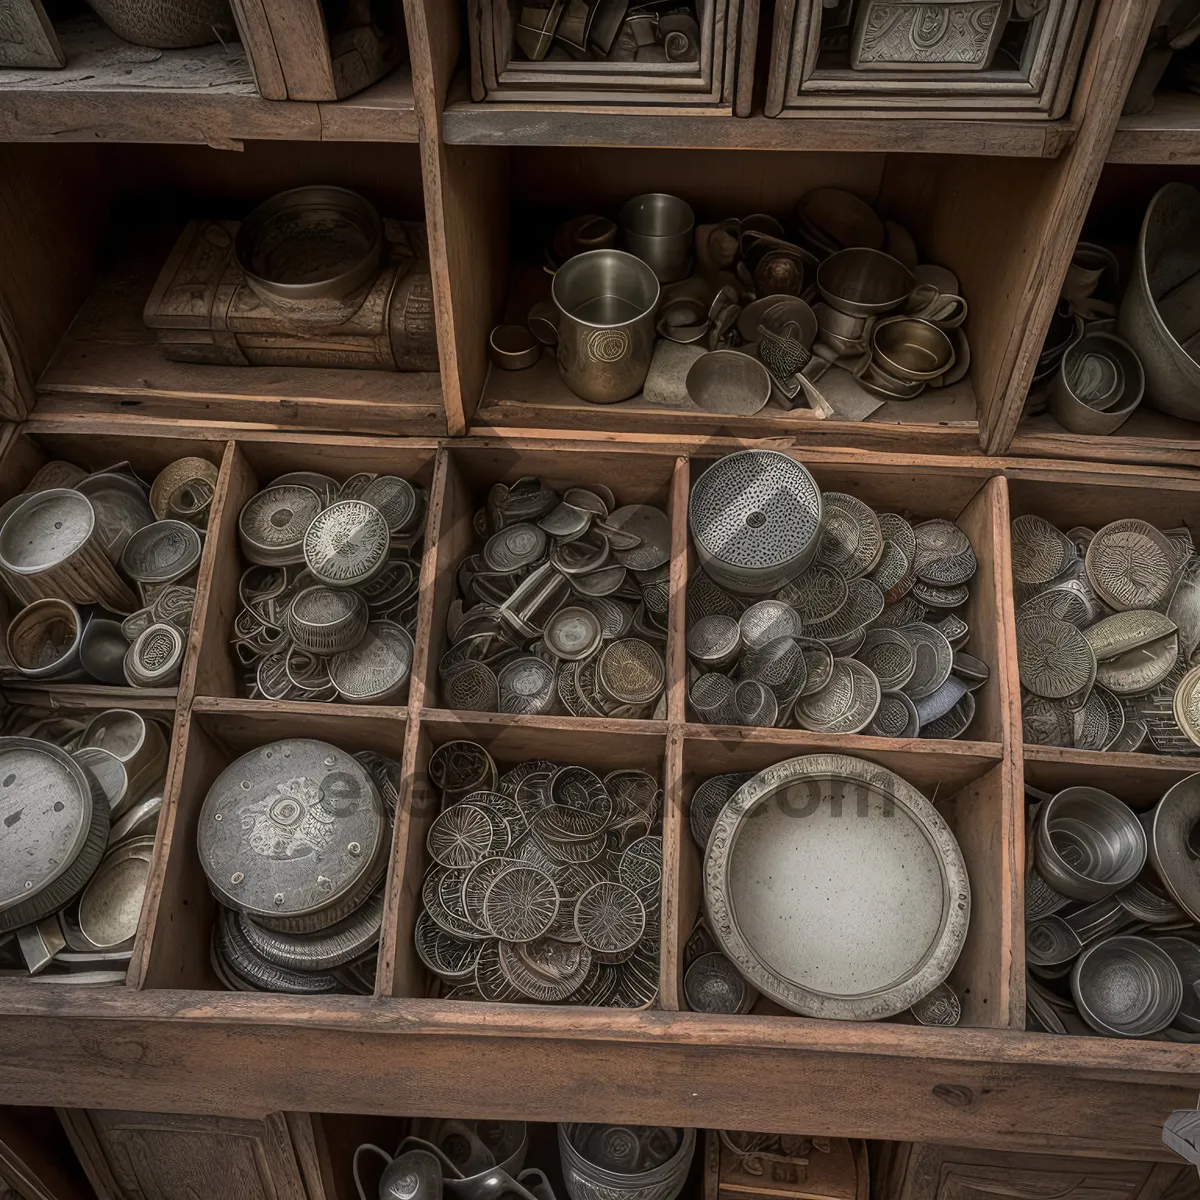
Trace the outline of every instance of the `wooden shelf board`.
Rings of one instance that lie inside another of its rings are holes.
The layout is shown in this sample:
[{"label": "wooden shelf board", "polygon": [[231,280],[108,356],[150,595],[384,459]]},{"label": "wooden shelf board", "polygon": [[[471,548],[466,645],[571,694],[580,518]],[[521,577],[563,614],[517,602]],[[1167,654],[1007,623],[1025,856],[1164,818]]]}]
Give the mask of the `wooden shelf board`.
[{"label": "wooden shelf board", "polygon": [[1142,115],[1121,117],[1107,155],[1108,163],[1179,164],[1200,163],[1200,94],[1167,91],[1156,95],[1152,112]]},{"label": "wooden shelf board", "polygon": [[936,449],[940,453],[973,454],[980,450],[975,395],[969,379],[947,389],[929,389],[914,402],[888,402],[867,421],[858,422],[823,419],[810,408],[787,411],[771,406],[750,417],[716,416],[697,408],[683,409],[648,403],[640,396],[616,405],[591,404],[575,396],[560,379],[553,356],[545,353],[535,366],[519,373],[491,368],[472,432],[492,434],[518,427],[745,438],[780,437],[808,444],[824,442],[865,446],[881,449]]},{"label": "wooden shelf board", "polygon": [[443,129],[446,142],[460,144],[538,146],[575,145],[632,147],[935,153],[1019,157],[1056,157],[1073,138],[1075,126],[1069,122],[973,120],[942,120],[874,112],[857,117],[815,115],[792,119],[766,118],[759,113],[748,118],[733,117],[725,107],[716,109],[651,106],[585,106],[454,101],[445,108]]},{"label": "wooden shelf board", "polygon": [[[854,1136],[1146,1159],[1171,1159],[1161,1142],[1161,1124],[1171,1110],[1193,1106],[1200,1047],[993,1030],[811,1020],[790,1016],[716,1016],[705,1014],[574,1009],[552,1030],[534,1006],[368,998],[61,987],[7,980],[0,987],[0,1082],[8,1103],[76,1106],[254,1117],[278,1110],[423,1115],[469,1110],[474,1116],[530,1120],[625,1121]],[[237,1064],[235,1087],[228,1071],[213,1069],[215,1063]]]},{"label": "wooden shelf board", "polygon": [[407,435],[446,435],[446,426],[439,373],[291,367],[229,367],[169,362],[142,318],[143,306],[173,240],[168,237],[150,236],[129,248],[99,280],[76,317],[39,382],[37,411],[41,416],[74,413],[137,413],[144,416],[280,425],[347,432],[370,432]]},{"label": "wooden shelf board", "polygon": [[1114,435],[1105,436],[1073,434],[1067,431],[1047,413],[1020,422],[1008,452],[1010,456],[1063,459],[1079,459],[1136,464],[1149,464],[1200,468],[1200,424],[1176,418],[1142,405]]},{"label": "wooden shelf board", "polygon": [[57,30],[69,64],[62,71],[0,69],[0,140],[29,141],[190,143],[235,149],[246,139],[416,142],[418,137],[411,72],[407,64],[357,96],[338,102],[266,101],[259,96],[245,52],[238,43],[181,50],[155,50],[126,43],[94,17],[83,16],[58,23]]}]

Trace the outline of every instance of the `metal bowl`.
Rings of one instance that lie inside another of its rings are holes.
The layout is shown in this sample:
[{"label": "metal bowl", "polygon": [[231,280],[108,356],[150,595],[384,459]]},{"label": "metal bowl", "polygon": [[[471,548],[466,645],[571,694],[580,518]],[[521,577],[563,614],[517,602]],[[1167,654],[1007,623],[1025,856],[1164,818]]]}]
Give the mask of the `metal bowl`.
[{"label": "metal bowl", "polygon": [[44,599],[33,603],[22,609],[10,623],[6,634],[8,655],[17,671],[27,678],[61,679],[74,673],[82,673],[80,658],[83,624],[79,611],[69,601],[58,599]]},{"label": "metal bowl", "polygon": [[1039,812],[1035,848],[1037,867],[1043,878],[1059,892],[1079,901],[1101,901],[1133,882],[1146,863],[1148,839],[1134,811],[1117,798],[1097,788],[1080,786],[1064,789],[1043,804]]},{"label": "metal bowl", "polygon": [[762,410],[770,399],[772,388],[771,375],[761,362],[737,350],[722,349],[704,354],[690,368],[686,377],[686,388],[691,399],[701,408],[708,412],[723,415],[752,415]]},{"label": "metal bowl", "polygon": [[382,220],[373,206],[354,192],[338,187],[315,185],[292,189],[275,195],[254,209],[241,225],[235,243],[236,256],[250,287],[268,306],[333,322],[345,320],[359,306],[345,304],[377,277],[383,261],[385,246]]},{"label": "metal bowl", "polygon": [[97,682],[118,686],[125,686],[124,661],[129,644],[122,631],[122,622],[94,614],[87,622],[83,631],[79,653],[82,666]]},{"label": "metal bowl", "polygon": [[1089,333],[1068,350],[1059,365],[1049,397],[1049,413],[1068,431],[1080,434],[1107,435],[1119,428],[1140,404],[1144,393],[1145,376],[1142,364],[1132,347],[1117,337],[1102,333]]},{"label": "metal bowl", "polygon": [[1145,370],[1147,403],[1176,417],[1200,421],[1200,364],[1194,356],[1193,338],[1200,330],[1200,292],[1188,285],[1200,272],[1200,191],[1188,184],[1170,183],[1160,189],[1149,205],[1140,231],[1132,274],[1118,313],[1117,330],[1138,355]]},{"label": "metal bowl", "polygon": [[694,215],[690,206],[680,198],[663,193],[651,193],[635,197],[626,202],[617,216],[625,248],[650,266],[661,283],[670,283],[683,279],[690,273],[694,240]]},{"label": "metal bowl", "polygon": [[954,348],[947,334],[935,325],[920,318],[902,316],[877,322],[870,337],[874,357],[887,374],[902,381],[923,382],[939,377],[954,364]]},{"label": "metal bowl", "polygon": [[[696,1129],[658,1130],[635,1126],[598,1126],[576,1123],[559,1123],[558,1138],[564,1183],[571,1200],[675,1200],[686,1182],[695,1147]],[[668,1158],[648,1170],[618,1171],[593,1162],[581,1148],[593,1145],[596,1138],[606,1139],[611,1151],[606,1161],[633,1160],[639,1153],[639,1148],[656,1139],[668,1150],[671,1144],[667,1139],[672,1131],[677,1136],[677,1146]]]},{"label": "metal bowl", "polygon": [[[764,770],[737,790],[714,821],[704,859],[704,891],[708,924],[722,951],[758,990],[799,1015],[851,1020],[878,1019],[901,1013],[946,979],[958,958],[970,923],[971,898],[966,865],[954,835],[930,802],[897,774],[871,763],[844,755],[817,754],[788,759]],[[841,799],[857,795],[856,816],[846,820]]]},{"label": "metal bowl", "polygon": [[1183,997],[1183,984],[1179,969],[1166,951],[1148,939],[1134,936],[1118,936],[1095,942],[1082,952],[1071,973],[1071,991],[1080,1014],[1092,1029],[1106,1036],[1127,1037],[1146,1037],[1167,1027],[1177,1016]]},{"label": "metal bowl", "polygon": [[175,0],[165,4],[160,0],[88,0],[89,5],[111,30],[126,41],[138,45],[161,49],[179,49],[208,45],[222,39],[236,41],[237,31],[228,0]]},{"label": "metal bowl", "polygon": [[827,304],[845,314],[863,317],[882,314],[896,310],[905,302],[914,285],[913,275],[902,263],[881,251],[860,247],[855,247],[839,251],[823,261],[817,270],[817,287]]}]

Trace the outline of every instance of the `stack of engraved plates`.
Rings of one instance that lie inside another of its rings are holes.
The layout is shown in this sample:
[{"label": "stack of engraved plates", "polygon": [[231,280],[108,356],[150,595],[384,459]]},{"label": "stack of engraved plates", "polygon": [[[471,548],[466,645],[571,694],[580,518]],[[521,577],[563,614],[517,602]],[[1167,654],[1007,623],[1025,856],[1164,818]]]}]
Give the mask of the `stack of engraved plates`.
[{"label": "stack of engraved plates", "polygon": [[878,513],[849,493],[822,492],[801,463],[774,451],[743,451],[720,459],[701,474],[690,496],[689,524],[701,567],[690,578],[687,603],[688,699],[692,719],[712,724],[797,727],[820,732],[898,737],[959,738],[976,715],[974,692],[988,681],[989,665],[964,651],[971,630],[959,611],[967,603],[977,562],[967,533],[947,519],[918,520],[898,513]]},{"label": "stack of engraved plates", "polygon": [[245,670],[244,687],[250,698],[331,701],[371,704],[404,703],[412,665],[426,499],[424,490],[397,476],[359,473],[339,484],[328,476],[302,470],[279,477],[244,504],[238,525],[242,554],[251,564],[239,579],[240,610],[234,624],[233,649]]},{"label": "stack of engraved plates", "polygon": [[195,584],[218,471],[207,459],[187,458],[170,463],[148,486],[127,461],[91,474],[62,460],[49,462],[31,479],[26,491],[0,507],[0,579],[20,607],[12,615],[7,634],[8,669],[30,680],[61,682],[82,681],[141,688],[174,686],[178,679],[195,601]]},{"label": "stack of engraved plates", "polygon": [[0,851],[0,976],[77,984],[121,983],[125,980],[150,871],[167,761],[167,735],[159,724],[129,710],[107,710],[86,718],[58,712],[51,716],[16,707],[5,714],[5,736],[0,737],[0,811],[5,831]]},{"label": "stack of engraved plates", "polygon": [[323,741],[290,738],[258,748],[235,760],[217,777],[206,796],[199,819],[196,850],[219,907],[212,937],[211,962],[220,981],[233,990],[315,994],[342,992],[370,994],[374,986],[377,949],[383,914],[383,889],[390,849],[400,764],[372,750],[352,754]]},{"label": "stack of engraved plates", "polygon": [[429,761],[429,778],[441,794],[443,807],[427,833],[429,867],[422,885],[423,906],[414,933],[417,953],[451,999],[641,1008],[652,1006],[658,996],[662,862],[662,795],[657,779],[639,770],[614,770],[602,778],[586,767],[530,760],[501,774],[484,747],[461,741],[441,745]]},{"label": "stack of engraved plates", "polygon": [[1027,786],[1031,859],[1026,881],[1027,1012],[1030,1026],[1047,1032],[1200,1041],[1200,879],[1195,868],[1194,832],[1200,819],[1200,775],[1192,775],[1171,786],[1153,808],[1136,813],[1115,796],[1094,787],[1075,786],[1051,795]]},{"label": "stack of engraved plates", "polygon": [[1200,644],[1200,563],[1189,529],[1161,530],[1139,519],[1116,520],[1096,531],[1081,526],[1063,531],[1036,515],[1021,515],[1012,522],[1012,562],[1018,656],[1025,742],[1098,751],[1155,751],[1166,754],[1194,754],[1200,741],[1200,671],[1191,668]]},{"label": "stack of engraved plates", "polygon": [[665,716],[665,649],[669,601],[671,524],[666,512],[647,504],[618,505],[613,493],[602,485],[568,488],[560,495],[538,478],[523,478],[510,485],[495,484],[474,520],[481,547],[458,565],[458,596],[446,616],[449,647],[438,664],[442,699],[448,709],[541,715],[556,713],[585,717],[660,718]]},{"label": "stack of engraved plates", "polygon": [[[706,924],[693,931],[685,951],[685,995],[691,1008],[713,1012],[745,1012],[753,1005],[756,991],[799,1015],[848,1020],[882,1019],[916,1008],[918,1021],[953,1024],[962,1008],[944,985],[962,950],[970,922],[970,888],[965,861],[953,833],[930,801],[900,776],[875,764],[849,756],[826,754],[787,759],[740,783],[725,776],[698,819],[694,810],[705,783],[692,798],[693,834],[699,834],[715,809],[704,847],[703,872]],[[856,812],[848,817],[843,806],[853,796]]]}]

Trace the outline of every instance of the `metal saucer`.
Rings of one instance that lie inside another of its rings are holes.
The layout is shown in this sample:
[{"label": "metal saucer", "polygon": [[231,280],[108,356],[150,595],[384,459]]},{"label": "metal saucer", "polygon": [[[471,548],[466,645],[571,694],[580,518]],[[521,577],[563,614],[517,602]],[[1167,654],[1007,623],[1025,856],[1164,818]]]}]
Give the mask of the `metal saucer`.
[{"label": "metal saucer", "polygon": [[163,520],[144,526],[129,538],[121,554],[120,563],[123,572],[134,581],[144,584],[169,584],[185,577],[198,567],[202,549],[202,538],[195,527],[183,521],[175,520]]},{"label": "metal saucer", "polygon": [[81,895],[78,916],[80,931],[100,950],[115,949],[136,935],[145,892],[152,866],[154,837],[144,837],[124,842],[106,854]]},{"label": "metal saucer", "polygon": [[1164,949],[1148,939],[1134,936],[1118,936],[1097,941],[1086,947],[1077,960],[1071,974],[1071,991],[1079,1013],[1094,1030],[1106,1036],[1145,1037],[1164,1029],[1177,1017],[1183,998],[1183,984],[1179,969]]}]

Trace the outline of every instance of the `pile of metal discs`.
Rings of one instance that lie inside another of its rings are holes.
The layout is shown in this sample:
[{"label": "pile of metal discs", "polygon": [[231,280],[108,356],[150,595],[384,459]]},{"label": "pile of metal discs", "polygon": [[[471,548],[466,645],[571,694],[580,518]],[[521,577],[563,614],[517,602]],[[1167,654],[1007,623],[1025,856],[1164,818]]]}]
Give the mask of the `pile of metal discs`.
[{"label": "pile of metal discs", "polygon": [[687,602],[688,700],[692,719],[712,724],[794,727],[823,732],[898,737],[957,738],[967,731],[975,715],[974,692],[988,681],[989,664],[963,651],[971,632],[960,611],[968,600],[977,561],[968,535],[948,519],[917,520],[898,513],[878,513],[850,494],[822,491],[803,465],[779,452],[752,450],[729,455],[707,467],[693,486],[688,519],[700,566],[690,577]]},{"label": "pile of metal discs", "polygon": [[647,504],[618,505],[612,492],[603,485],[568,488],[560,495],[538,478],[523,478],[510,485],[496,484],[473,521],[481,546],[457,567],[458,593],[446,617],[449,647],[438,666],[442,701],[450,709],[539,715],[561,713],[584,717],[660,718],[665,716],[665,649],[668,618],[671,524],[666,512]]},{"label": "pile of metal discs", "polygon": [[263,746],[232,762],[211,785],[199,817],[196,849],[219,907],[209,956],[216,975],[231,990],[316,994],[343,992],[371,994],[374,984],[377,950],[383,915],[383,892],[400,778],[399,763],[373,750],[351,754],[324,741],[292,738]]},{"label": "pile of metal discs", "polygon": [[1022,693],[1024,742],[1100,751],[1155,751],[1166,754],[1194,754],[1200,742],[1200,671],[1191,667],[1200,644],[1200,561],[1188,529],[1160,530],[1141,519],[1116,520],[1095,531],[1081,526],[1063,531],[1036,515],[1022,515],[1013,520],[1011,535],[1018,662]]},{"label": "pile of metal discs", "polygon": [[168,464],[148,486],[127,462],[90,474],[69,462],[53,461],[40,468],[24,492],[0,507],[0,579],[17,608],[5,613],[7,670],[30,680],[60,683],[80,681],[141,688],[174,686],[178,680],[195,600],[195,584],[218,471],[206,458],[184,458]]},{"label": "pile of metal discs", "polygon": [[1200,775],[1190,775],[1172,786],[1152,808],[1136,813],[1115,796],[1091,786],[1073,786],[1052,795],[1028,787],[1031,860],[1026,879],[1026,949],[1028,1026],[1049,1032],[1180,1041],[1200,1041],[1200,879],[1195,866],[1195,832],[1200,816]]},{"label": "pile of metal discs", "polygon": [[149,876],[168,756],[168,733],[156,722],[130,710],[115,709],[84,717],[14,708],[7,713],[0,743],[0,816],[5,833],[0,839],[0,976],[76,984],[123,983],[127,971]]},{"label": "pile of metal discs", "polygon": [[585,767],[538,761],[523,762],[501,774],[487,750],[473,742],[455,741],[439,746],[429,761],[429,779],[441,795],[442,809],[429,828],[426,844],[430,863],[422,885],[423,906],[414,933],[417,953],[451,999],[641,1008],[653,1005],[658,995],[662,865],[662,795],[657,779],[641,770],[617,769],[602,777]]},{"label": "pile of metal discs", "polygon": [[379,704],[405,702],[411,672],[426,502],[424,490],[397,476],[359,473],[340,483],[318,472],[298,471],[277,478],[243,505],[238,525],[241,550],[249,564],[239,580],[240,610],[234,624],[233,647],[244,672],[244,688],[250,698]]}]

